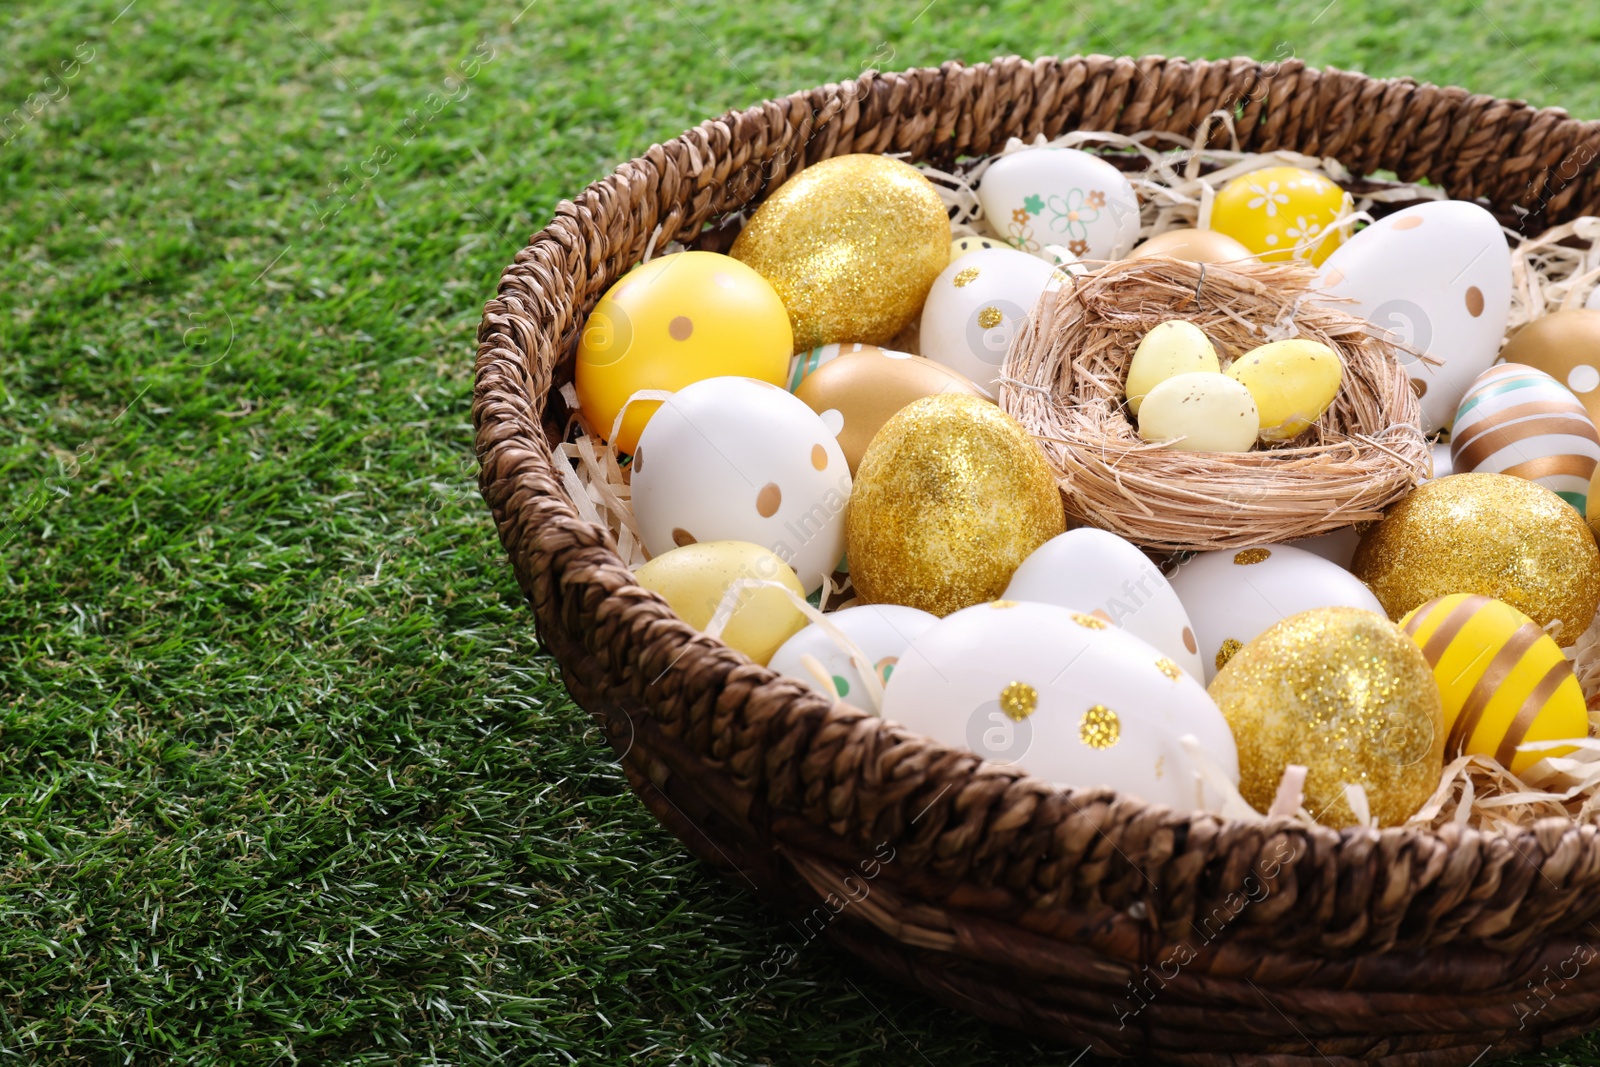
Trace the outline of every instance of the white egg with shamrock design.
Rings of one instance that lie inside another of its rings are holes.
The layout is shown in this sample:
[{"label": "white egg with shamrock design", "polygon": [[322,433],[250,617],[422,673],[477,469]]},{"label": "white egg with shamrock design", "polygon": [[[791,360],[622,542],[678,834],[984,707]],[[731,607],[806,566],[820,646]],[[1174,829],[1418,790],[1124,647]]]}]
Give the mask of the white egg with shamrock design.
[{"label": "white egg with shamrock design", "polygon": [[817,415],[804,401],[775,385],[752,378],[725,376],[700,380],[674,393],[648,421],[633,454],[631,484],[632,506],[643,544],[653,558],[697,541],[743,541],[766,547],[794,569],[808,594],[819,588],[845,552],[845,514],[852,486],[848,464],[836,436],[843,423]]},{"label": "white egg with shamrock design", "polygon": [[982,176],[977,193],[990,231],[1017,249],[1057,262],[1067,259],[1054,249],[1066,250],[1073,257],[1093,264],[1121,259],[1130,252],[1138,236],[1140,218],[1138,198],[1125,176],[1111,164],[1083,151],[1066,148],[1034,147],[1007,152],[992,162]]},{"label": "white egg with shamrock design", "polygon": [[965,608],[942,619],[915,640],[900,659],[884,695],[883,717],[948,745],[967,749],[991,763],[1014,766],[1066,788],[1108,787],[1180,810],[1215,807],[1221,798],[1205,786],[1180,738],[1191,734],[1221,775],[1238,782],[1237,749],[1230,728],[1200,682],[1144,641],[1096,617],[1050,604],[1000,600]]},{"label": "white egg with shamrock design", "polygon": [[[828,697],[842,699],[864,710],[872,710],[865,683],[851,653],[851,643],[871,667],[881,686],[889,681],[898,662],[912,641],[939,621],[937,617],[925,611],[901,605],[855,605],[826,615],[828,626],[814,622],[789,638],[773,655],[767,666],[776,672],[800,681]],[[806,662],[809,656],[816,668]]]}]

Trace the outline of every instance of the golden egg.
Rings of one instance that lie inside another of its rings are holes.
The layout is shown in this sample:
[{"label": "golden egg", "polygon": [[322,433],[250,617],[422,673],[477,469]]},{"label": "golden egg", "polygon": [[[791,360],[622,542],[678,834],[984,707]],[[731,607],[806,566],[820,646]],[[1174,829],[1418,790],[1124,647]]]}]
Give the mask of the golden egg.
[{"label": "golden egg", "polygon": [[788,180],[755,211],[729,251],[772,283],[789,312],[796,351],[836,342],[886,344],[916,317],[935,278],[950,262],[952,237],[947,212],[931,181],[906,163],[880,155],[855,154],[819,161]]},{"label": "golden egg", "polygon": [[1600,310],[1582,308],[1554,311],[1519,328],[1500,351],[1502,362],[1524,364],[1545,372],[1570,389],[1584,405],[1591,419],[1600,425]]},{"label": "golden egg", "polygon": [[1522,478],[1490,472],[1449,475],[1423,484],[1391,508],[1384,518],[1365,532],[1349,568],[1370,587],[1392,619],[1398,620],[1426,601],[1456,593],[1475,593],[1501,600],[1534,619],[1542,628],[1559,621],[1561,627],[1551,635],[1563,646],[1570,646],[1588,628],[1600,603],[1600,551],[1583,518],[1551,490]]},{"label": "golden egg", "polygon": [[1239,755],[1241,795],[1260,812],[1271,808],[1284,769],[1292,763],[1308,768],[1302,805],[1318,822],[1338,828],[1356,824],[1346,798],[1345,785],[1361,785],[1370,810],[1382,827],[1401,824],[1437,789],[1442,773],[1445,730],[1441,697],[1427,659],[1406,633],[1378,614],[1358,608],[1330,607],[1299,613],[1277,623],[1237,651],[1207,688],[1234,733]]},{"label": "golden egg", "polygon": [[877,348],[840,356],[818,367],[795,389],[795,394],[821,416],[832,409],[840,414],[844,423],[837,437],[853,476],[874,436],[887,420],[912,401],[944,392],[983,397],[981,391],[959,372],[928,359]]},{"label": "golden egg", "polygon": [[854,479],[847,519],[847,546],[853,584],[864,601],[912,606],[940,616],[1000,597],[1018,566],[1041,544],[1064,531],[1064,513],[1059,491],[1041,450],[1020,424],[993,404],[977,396],[950,391],[914,401],[889,419],[869,446]]},{"label": "golden egg", "polygon": [[1252,259],[1252,252],[1236,239],[1213,230],[1182,228],[1167,231],[1151,238],[1135,249],[1129,258],[1134,259],[1162,256],[1198,263],[1223,263]]}]

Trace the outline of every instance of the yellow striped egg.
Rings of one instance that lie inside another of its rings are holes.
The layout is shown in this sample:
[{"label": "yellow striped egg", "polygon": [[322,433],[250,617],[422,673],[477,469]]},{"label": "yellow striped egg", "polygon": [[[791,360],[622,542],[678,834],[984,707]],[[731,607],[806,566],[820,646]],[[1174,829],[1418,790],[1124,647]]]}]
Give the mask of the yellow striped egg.
[{"label": "yellow striped egg", "polygon": [[1447,735],[1445,747],[1446,759],[1462,753],[1490,756],[1514,772],[1520,772],[1544,757],[1569,753],[1572,748],[1519,752],[1516,747],[1527,742],[1563,740],[1588,736],[1588,717],[1584,696],[1574,673],[1554,640],[1532,619],[1505,602],[1477,594],[1452,594],[1426,602],[1402,618],[1402,627],[1421,648],[1433,671],[1441,692]]},{"label": "yellow striped egg", "polygon": [[1491,367],[1474,380],[1457,411],[1451,438],[1452,470],[1457,473],[1501,473],[1533,480],[1556,493],[1584,515],[1589,483],[1600,457],[1600,435],[1582,403],[1569,389],[1544,372],[1525,365],[1508,363]]}]

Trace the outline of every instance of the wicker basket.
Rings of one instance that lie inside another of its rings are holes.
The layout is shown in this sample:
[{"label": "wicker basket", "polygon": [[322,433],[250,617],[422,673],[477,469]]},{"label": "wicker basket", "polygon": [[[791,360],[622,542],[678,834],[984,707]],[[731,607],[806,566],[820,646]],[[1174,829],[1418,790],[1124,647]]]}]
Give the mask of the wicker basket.
[{"label": "wicker basket", "polygon": [[[708,122],[626,164],[567,203],[506,271],[480,325],[474,409],[481,489],[545,641],[576,700],[599,719],[643,802],[705,861],[754,884],[777,907],[802,912],[853,899],[827,926],[828,935],[882,972],[982,1017],[1112,1053],[1198,1064],[1468,1064],[1556,1043],[1600,1019],[1600,967],[1588,940],[1600,935],[1600,847],[1595,826],[1548,818],[1511,835],[1460,828],[1340,832],[1286,822],[1244,823],[1169,811],[1101,790],[1061,791],[836,704],[695,632],[630,577],[605,530],[579,520],[551,454],[579,327],[601,293],[652,245],[694,240],[723,215],[747,208],[805,164],[848,152],[901,152],[942,165],[996,151],[1007,139],[1079,129],[1191,131],[1219,108],[1232,110],[1245,149],[1289,148],[1338,158],[1354,172],[1432,178],[1460,198],[1485,197],[1505,218],[1529,209],[1530,230],[1600,208],[1593,168],[1600,128],[1513,101],[1299,65],[1088,57],[927,68],[816,88]],[[875,872],[864,898],[844,880],[868,864]]]}]

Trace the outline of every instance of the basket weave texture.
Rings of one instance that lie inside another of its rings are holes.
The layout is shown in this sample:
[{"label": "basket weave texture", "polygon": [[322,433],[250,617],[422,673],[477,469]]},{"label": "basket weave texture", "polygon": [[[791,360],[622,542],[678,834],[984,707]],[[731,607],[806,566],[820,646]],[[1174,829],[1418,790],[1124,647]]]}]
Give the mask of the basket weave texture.
[{"label": "basket weave texture", "polygon": [[602,293],[650,247],[696,239],[721,216],[747,209],[808,163],[850,152],[897,152],[942,166],[999,150],[1008,137],[1056,136],[1069,129],[1193,132],[1219,110],[1232,111],[1242,148],[1334,156],[1359,175],[1387,169],[1406,181],[1428,177],[1462,198],[1485,197],[1504,219],[1525,211],[1529,231],[1599,209],[1600,127],[1512,101],[1299,64],[1090,56],[880,73],[795,94],[707,122],[625,164],[559,209],[506,271],[480,325],[473,410],[482,493],[547,646],[576,700],[600,721],[639,797],[700,856],[790,912],[822,915],[829,937],[885,974],[977,1015],[1107,1053],[1196,1064],[1469,1064],[1548,1045],[1594,1026],[1600,1015],[1600,970],[1590,941],[1600,936],[1600,830],[1555,817],[1507,834],[1460,828],[1337,831],[1282,821],[1238,822],[1151,806],[1106,790],[1061,791],[826,699],[692,630],[632,579],[605,530],[578,518],[551,450],[564,419],[557,391],[570,376],[578,329]]}]

